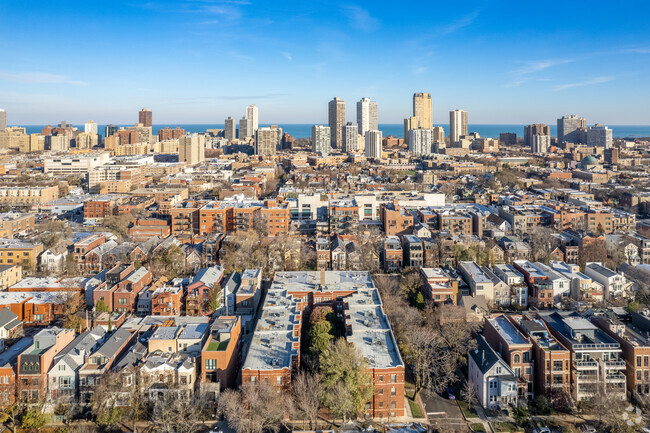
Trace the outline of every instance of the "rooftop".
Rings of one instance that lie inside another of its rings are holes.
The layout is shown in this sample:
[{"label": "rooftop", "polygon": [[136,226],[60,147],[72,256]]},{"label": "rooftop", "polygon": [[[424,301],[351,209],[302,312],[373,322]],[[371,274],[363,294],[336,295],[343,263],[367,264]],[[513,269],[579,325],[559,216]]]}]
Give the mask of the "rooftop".
[{"label": "rooftop", "polygon": [[498,317],[489,318],[488,320],[492,326],[496,329],[503,339],[510,345],[522,345],[529,344],[528,340],[516,329],[514,325],[510,322],[503,316],[496,316]]}]

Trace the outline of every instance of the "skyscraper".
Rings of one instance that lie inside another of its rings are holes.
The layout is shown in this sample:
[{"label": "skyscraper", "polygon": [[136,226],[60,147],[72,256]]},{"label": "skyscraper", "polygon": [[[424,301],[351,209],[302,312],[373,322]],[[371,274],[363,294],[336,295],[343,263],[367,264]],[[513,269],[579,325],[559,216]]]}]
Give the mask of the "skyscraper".
[{"label": "skyscraper", "polygon": [[152,127],[152,111],[146,108],[143,108],[139,113],[139,123],[146,127]]},{"label": "skyscraper", "polygon": [[179,161],[188,163],[189,164],[195,164],[204,161],[205,157],[205,137],[196,133],[191,134],[180,137],[179,142]]},{"label": "skyscraper", "polygon": [[343,127],[345,124],[345,102],[341,99],[336,97],[329,102],[329,108],[328,112],[329,116],[329,121],[331,145],[331,148],[342,149],[343,143],[342,135],[343,131]]},{"label": "skyscraper", "polygon": [[565,143],[567,142],[576,144],[580,142],[580,135],[579,130],[586,128],[586,119],[579,117],[576,115],[566,115],[561,118],[557,119],[557,139],[558,143]]},{"label": "skyscraper", "polygon": [[312,125],[312,151],[321,155],[324,156],[328,156],[331,148],[331,128],[327,126],[317,125]]},{"label": "skyscraper", "polygon": [[607,127],[596,124],[587,130],[587,145],[590,146],[602,147],[606,149],[612,148],[612,130]]},{"label": "skyscraper", "polygon": [[105,126],[105,138],[109,137],[116,133],[118,131],[118,127],[116,125],[110,124]]},{"label": "skyscraper", "polygon": [[87,134],[93,134],[97,135],[98,131],[98,127],[96,123],[92,120],[89,120],[88,122],[84,124],[84,132]]},{"label": "skyscraper", "polygon": [[247,106],[246,116],[251,122],[251,126],[252,130],[251,130],[249,135],[253,136],[256,130],[258,129],[259,125],[259,118],[258,107],[254,104]]},{"label": "skyscraper", "polygon": [[414,93],[413,98],[413,116],[417,118],[418,125],[412,126],[412,130],[418,128],[431,129],[433,125],[432,106],[432,100],[429,93]]},{"label": "skyscraper", "polygon": [[418,127],[418,121],[416,117],[412,116],[404,119],[404,140],[407,145],[408,143],[409,135],[409,131],[412,129],[417,129]]},{"label": "skyscraper", "polygon": [[240,119],[239,126],[239,139],[245,140],[255,135],[252,126],[252,120],[245,116]]},{"label": "skyscraper", "polygon": [[258,128],[255,132],[255,155],[275,155],[280,144],[282,136],[282,129],[275,125],[274,126]]},{"label": "skyscraper", "polygon": [[7,126],[7,115],[5,110],[4,109],[0,109],[0,131],[5,130]]},{"label": "skyscraper", "polygon": [[378,159],[382,157],[382,132],[377,130],[370,130],[365,135],[365,156],[369,158],[374,158]]},{"label": "skyscraper", "polygon": [[450,144],[457,143],[460,139],[460,137],[468,135],[468,115],[467,111],[463,110],[455,110],[450,112]]},{"label": "skyscraper", "polygon": [[434,134],[434,129],[429,129],[420,128],[409,130],[409,151],[415,156],[429,155],[433,152]]},{"label": "skyscraper", "polygon": [[524,146],[532,148],[532,137],[536,135],[541,135],[550,136],[550,127],[545,124],[532,124],[524,127]]},{"label": "skyscraper", "polygon": [[358,152],[359,148],[358,144],[359,142],[359,138],[358,125],[348,122],[343,128],[343,152],[348,153],[354,153]]},{"label": "skyscraper", "polygon": [[433,134],[433,142],[436,143],[445,143],[445,137],[444,128],[441,126],[437,126],[432,128]]},{"label": "skyscraper", "polygon": [[532,135],[530,140],[531,142],[531,151],[534,153],[547,153],[550,147],[551,139],[550,135],[535,134],[537,135]]},{"label": "skyscraper", "polygon": [[231,141],[237,139],[236,120],[229,116],[225,121],[224,135],[227,140]]},{"label": "skyscraper", "polygon": [[359,133],[363,135],[367,130],[378,130],[377,109],[377,102],[372,101],[368,98],[363,98],[357,102],[357,124]]}]

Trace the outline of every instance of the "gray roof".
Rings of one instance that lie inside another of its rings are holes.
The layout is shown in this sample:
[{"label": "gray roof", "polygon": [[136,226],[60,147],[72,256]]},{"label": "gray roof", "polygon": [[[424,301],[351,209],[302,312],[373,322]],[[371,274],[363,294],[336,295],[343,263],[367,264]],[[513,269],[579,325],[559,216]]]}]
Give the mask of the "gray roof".
[{"label": "gray roof", "polygon": [[132,333],[126,330],[118,329],[107,339],[101,347],[97,349],[94,353],[99,353],[109,358],[114,357],[122,347],[126,341],[132,337]]},{"label": "gray roof", "polygon": [[11,329],[21,323],[17,315],[12,312],[9,308],[5,308],[0,311],[0,328]]},{"label": "gray roof", "polygon": [[210,267],[201,269],[197,273],[192,281],[193,282],[197,282],[199,281],[212,289],[216,283],[217,284],[223,275],[223,268],[220,266],[212,266]]},{"label": "gray roof", "polygon": [[[477,344],[477,348],[473,350],[470,350],[470,355],[480,370],[483,374],[487,373],[493,366],[502,360],[495,350],[490,346],[481,334],[477,334],[476,338]],[[506,363],[502,361],[502,363],[507,370],[510,370]],[[514,376],[513,371],[505,371],[509,374]]]},{"label": "gray roof", "polygon": [[15,363],[19,355],[33,344],[33,337],[23,337],[23,338],[11,346],[0,355],[0,366],[4,366],[16,364]]},{"label": "gray roof", "polygon": [[80,334],[57,355],[57,358],[67,355],[73,352],[79,353],[83,350],[87,355],[96,348],[102,342],[106,334],[106,332],[103,327],[98,326],[93,329]]}]

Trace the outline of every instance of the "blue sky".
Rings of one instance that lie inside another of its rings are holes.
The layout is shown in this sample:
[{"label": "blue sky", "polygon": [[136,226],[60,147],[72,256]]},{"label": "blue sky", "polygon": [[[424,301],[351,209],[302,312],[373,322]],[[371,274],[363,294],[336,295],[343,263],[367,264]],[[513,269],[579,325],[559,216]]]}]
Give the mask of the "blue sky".
[{"label": "blue sky", "polygon": [[0,7],[3,25],[0,29],[0,107],[7,109],[9,124],[43,124],[66,120],[77,124],[92,118],[99,123],[134,123],[139,109],[146,106],[154,112],[154,123],[221,123],[229,115],[239,119],[252,102],[260,107],[260,123],[326,123],[328,101],[336,95],[347,101],[347,120],[355,120],[356,101],[367,96],[379,103],[379,123],[399,123],[412,111],[412,92],[431,92],[434,106],[434,123],[448,124],[448,111],[459,107],[469,112],[470,123],[511,123],[554,122],[558,116],[575,113],[587,117],[588,124],[650,124],[650,3],[644,0],[613,3],[602,1],[470,1],[462,2],[420,1],[258,1],[254,0],[100,1],[62,1],[55,4],[48,1],[3,1]]}]

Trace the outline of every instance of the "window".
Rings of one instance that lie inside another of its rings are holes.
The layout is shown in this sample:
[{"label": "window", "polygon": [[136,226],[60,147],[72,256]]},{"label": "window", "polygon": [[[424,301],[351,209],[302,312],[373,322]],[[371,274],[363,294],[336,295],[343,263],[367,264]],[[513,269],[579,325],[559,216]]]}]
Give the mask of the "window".
[{"label": "window", "polygon": [[516,363],[520,363],[521,361],[521,356],[519,354],[515,354],[513,358],[513,362]]},{"label": "window", "polygon": [[397,376],[396,374],[392,374],[391,377],[391,383],[396,383],[397,381]]},{"label": "window", "polygon": [[282,377],[280,376],[279,375],[276,379],[276,384],[278,385],[282,385]]},{"label": "window", "polygon": [[251,383],[256,383],[256,377],[251,377]]},{"label": "window", "polygon": [[395,387],[391,387],[391,396],[396,396],[396,389]]},{"label": "window", "polygon": [[637,367],[641,367],[642,365],[642,358],[641,356],[637,356],[636,359],[636,365]]}]

